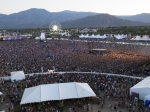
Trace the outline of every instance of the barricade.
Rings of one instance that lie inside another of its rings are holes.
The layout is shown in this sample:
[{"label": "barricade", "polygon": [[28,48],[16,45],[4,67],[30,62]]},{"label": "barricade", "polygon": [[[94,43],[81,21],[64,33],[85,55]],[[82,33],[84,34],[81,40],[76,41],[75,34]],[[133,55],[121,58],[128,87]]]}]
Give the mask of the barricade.
[{"label": "barricade", "polygon": [[[84,75],[89,74],[96,74],[103,75],[114,76],[123,77],[132,78],[139,79],[143,79],[146,77],[139,77],[126,75],[118,74],[105,73],[95,72],[84,72],[70,71],[61,71],[59,72],[54,72],[54,74],[58,74],[62,75],[67,73],[68,74],[86,74]],[[34,74],[39,75],[45,74],[49,74],[49,72],[43,72],[39,73],[35,73],[25,74],[25,76],[33,76]],[[11,80],[11,76],[6,76],[8,77],[0,77],[0,81],[1,79],[6,80]]]}]

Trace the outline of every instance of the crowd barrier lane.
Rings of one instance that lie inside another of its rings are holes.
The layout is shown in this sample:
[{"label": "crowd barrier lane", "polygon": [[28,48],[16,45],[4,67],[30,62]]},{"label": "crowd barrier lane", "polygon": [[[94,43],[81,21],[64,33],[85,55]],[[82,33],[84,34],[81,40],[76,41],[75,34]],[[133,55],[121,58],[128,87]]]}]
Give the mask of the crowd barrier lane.
[{"label": "crowd barrier lane", "polygon": [[7,76],[5,77],[0,77],[0,80],[11,80],[11,76]]},{"label": "crowd barrier lane", "polygon": [[93,72],[77,72],[73,71],[75,72],[71,72],[65,71],[67,72],[53,72],[56,73],[63,74],[67,73],[71,73],[84,74],[93,74],[106,75],[117,76],[124,77],[133,78],[140,79],[144,79],[146,77],[139,77],[126,75],[118,74],[107,73]]},{"label": "crowd barrier lane", "polygon": [[[94,74],[103,75],[114,76],[123,77],[132,78],[139,79],[143,79],[146,77],[139,77],[126,75],[118,74],[105,73],[95,72],[84,72],[70,71],[61,71],[59,72],[53,72],[54,74],[58,74],[62,75],[67,73],[68,74],[86,74],[84,75],[89,74]],[[33,76],[34,74],[38,75],[45,74],[49,74],[49,72],[43,72],[39,73],[35,73],[25,74],[25,76]],[[6,80],[11,80],[11,76],[7,76],[5,77],[0,77],[0,81],[1,79]]]},{"label": "crowd barrier lane", "polygon": [[25,74],[25,76],[33,76],[34,74],[38,75],[45,74],[49,74],[49,72],[43,72],[39,73],[33,73]]}]

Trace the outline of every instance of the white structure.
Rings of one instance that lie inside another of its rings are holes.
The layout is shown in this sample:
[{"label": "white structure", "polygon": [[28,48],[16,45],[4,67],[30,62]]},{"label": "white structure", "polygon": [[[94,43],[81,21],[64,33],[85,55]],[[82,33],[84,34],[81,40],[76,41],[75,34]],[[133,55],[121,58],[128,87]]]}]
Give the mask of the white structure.
[{"label": "white structure", "polygon": [[48,70],[49,74],[53,74],[55,70]]},{"label": "white structure", "polygon": [[144,79],[140,82],[131,88],[130,89],[130,94],[131,96],[132,92],[140,94],[139,95],[139,99],[144,101],[145,100],[145,96],[148,95],[150,95],[150,77],[148,77]]},{"label": "white structure", "polygon": [[[106,34],[102,35],[98,35],[100,34],[96,35],[92,34],[92,35],[87,34],[85,35],[81,34],[80,36],[79,34],[79,38],[104,38],[102,39],[109,37],[113,37],[112,35],[108,36]],[[119,33],[118,35],[114,35],[114,38],[115,36],[118,40],[119,39],[127,38],[127,35],[125,35],[121,34],[121,36]]]},{"label": "white structure", "polygon": [[150,40],[150,37],[147,35],[142,36],[142,37],[137,35],[136,37],[131,39],[132,40],[146,40],[144,41]]},{"label": "white structure", "polygon": [[90,33],[91,32],[97,33],[96,32],[98,31],[95,29],[91,29]]},{"label": "white structure", "polygon": [[39,37],[35,37],[36,40],[39,40],[41,38]]},{"label": "white structure", "polygon": [[40,40],[41,38],[41,40],[45,40],[45,33],[41,32]]},{"label": "white structure", "polygon": [[25,79],[25,75],[23,71],[14,71],[16,72],[11,72],[11,81],[17,80],[15,81],[17,81]]},{"label": "white structure", "polygon": [[118,35],[114,35],[114,37],[117,37],[115,38],[120,39],[127,38],[127,35],[122,34],[120,35],[119,33]]},{"label": "white structure", "polygon": [[75,82],[72,82],[68,83],[62,83],[50,84],[46,84],[33,87],[29,88],[26,88],[22,97],[20,105],[21,104],[32,103],[39,102],[55,100],[59,100],[68,99],[76,98],[91,97],[96,97],[96,95],[87,83],[79,83]]},{"label": "white structure", "polygon": [[87,28],[86,28],[82,30],[81,29],[80,33],[87,33],[91,30]]},{"label": "white structure", "polygon": [[68,33],[70,32],[61,32],[60,35],[63,36],[72,36]]},{"label": "white structure", "polygon": [[4,93],[0,92],[0,96],[1,95]]}]

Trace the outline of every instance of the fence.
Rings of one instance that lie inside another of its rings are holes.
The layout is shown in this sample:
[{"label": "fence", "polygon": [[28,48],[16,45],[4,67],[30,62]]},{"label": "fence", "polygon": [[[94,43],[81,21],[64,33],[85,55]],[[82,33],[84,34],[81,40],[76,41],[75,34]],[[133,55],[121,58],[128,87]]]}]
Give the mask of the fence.
[{"label": "fence", "polygon": [[[52,72],[55,74],[62,74],[60,75],[67,74],[86,74],[84,75],[89,74],[97,74],[102,75],[115,76],[121,77],[134,78],[139,79],[143,79],[146,77],[139,77],[126,75],[118,74],[105,73],[95,72],[78,72],[74,71],[68,72],[70,71],[66,71],[62,72]],[[49,72],[43,72],[39,73],[35,73],[25,74],[25,76],[33,76],[34,74],[38,75],[43,74],[49,74]],[[11,80],[11,76],[6,76],[8,77],[0,77],[0,79],[9,80]]]}]

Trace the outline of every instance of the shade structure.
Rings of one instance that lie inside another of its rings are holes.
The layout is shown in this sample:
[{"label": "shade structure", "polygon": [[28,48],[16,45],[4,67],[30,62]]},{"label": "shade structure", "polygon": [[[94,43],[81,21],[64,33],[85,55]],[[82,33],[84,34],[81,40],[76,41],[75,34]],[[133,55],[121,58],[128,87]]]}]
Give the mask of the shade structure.
[{"label": "shade structure", "polygon": [[4,93],[0,92],[0,96],[1,95]]},{"label": "shade structure", "polygon": [[147,35],[145,35],[141,37],[142,36],[137,35],[136,37],[131,39],[132,40],[142,40],[149,41],[150,39],[150,37]]},{"label": "shade structure", "polygon": [[139,99],[144,101],[145,97],[145,96],[150,94],[150,77],[148,77],[144,79],[131,88],[130,89],[130,95],[133,93],[138,93],[139,95]]},{"label": "shade structure", "polygon": [[25,79],[25,75],[23,71],[14,71],[16,72],[11,72],[11,81],[17,80],[15,81],[17,81]]},{"label": "shade structure", "polygon": [[96,97],[96,95],[87,83],[79,83],[75,82],[71,82],[69,83],[64,83],[50,84],[46,84],[33,87],[29,88],[26,88],[22,97],[20,104],[34,103],[39,102],[55,100],[59,100],[70,99],[76,98],[91,97]]}]

